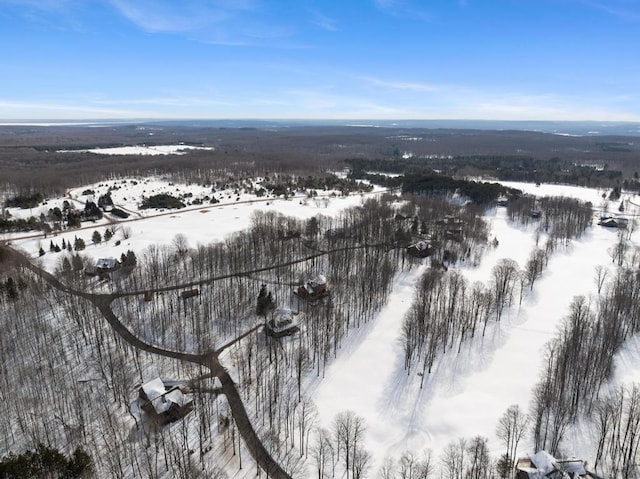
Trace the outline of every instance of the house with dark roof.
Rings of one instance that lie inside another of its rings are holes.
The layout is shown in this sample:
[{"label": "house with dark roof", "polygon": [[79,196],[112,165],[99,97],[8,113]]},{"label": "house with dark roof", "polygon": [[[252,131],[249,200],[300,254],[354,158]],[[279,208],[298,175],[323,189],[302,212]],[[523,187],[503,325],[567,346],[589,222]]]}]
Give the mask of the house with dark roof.
[{"label": "house with dark roof", "polygon": [[308,300],[316,300],[328,296],[329,292],[326,279],[323,275],[319,275],[293,290],[293,293],[300,298]]},{"label": "house with dark roof", "polygon": [[430,242],[425,240],[421,240],[409,245],[406,249],[406,253],[411,256],[419,258],[424,258],[429,256],[432,254],[433,250],[432,246]]},{"label": "house with dark roof", "polygon": [[94,276],[99,275],[102,277],[108,277],[112,273],[118,270],[121,266],[117,259],[113,258],[101,258],[96,261],[94,265],[90,265],[85,268],[85,275],[90,276]]},{"label": "house with dark roof", "polygon": [[627,218],[607,216],[601,216],[598,225],[606,227],[617,228],[623,229],[628,227],[628,220]]},{"label": "house with dark roof", "polygon": [[95,267],[97,273],[107,273],[112,272],[116,270],[120,267],[120,263],[114,258],[101,258],[97,260]]}]

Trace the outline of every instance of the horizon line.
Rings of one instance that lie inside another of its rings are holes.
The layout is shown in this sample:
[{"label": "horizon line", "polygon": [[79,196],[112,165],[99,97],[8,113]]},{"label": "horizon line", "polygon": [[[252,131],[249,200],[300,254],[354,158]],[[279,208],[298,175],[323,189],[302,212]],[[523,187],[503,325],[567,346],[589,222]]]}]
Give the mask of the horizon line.
[{"label": "horizon line", "polygon": [[326,122],[334,123],[343,122],[382,122],[386,123],[399,122],[473,122],[486,123],[493,122],[516,123],[600,123],[609,124],[613,123],[626,124],[640,124],[640,120],[601,120],[587,119],[583,120],[551,119],[517,119],[455,118],[324,118],[320,117],[316,118],[276,117],[272,118],[266,117],[244,117],[240,118],[228,117],[175,117],[147,118],[143,117],[135,118],[94,118],[89,117],[85,118],[31,118],[27,119],[5,118],[0,118],[0,126],[6,126],[26,124],[47,123],[77,125],[92,123],[137,123],[166,122],[186,122],[191,121],[198,122],[202,121],[219,122]]}]

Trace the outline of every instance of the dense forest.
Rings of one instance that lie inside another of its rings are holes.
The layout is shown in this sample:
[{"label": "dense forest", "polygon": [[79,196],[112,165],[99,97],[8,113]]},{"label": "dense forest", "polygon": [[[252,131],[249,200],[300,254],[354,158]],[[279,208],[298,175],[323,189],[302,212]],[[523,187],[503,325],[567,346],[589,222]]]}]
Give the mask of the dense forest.
[{"label": "dense forest", "polygon": [[[149,174],[175,175],[182,181],[206,181],[209,176],[268,176],[273,173],[316,177],[323,172],[340,170],[347,166],[357,172],[410,173],[416,169],[424,173],[425,168],[458,177],[486,175],[500,179],[516,179],[535,182],[565,182],[583,185],[612,187],[618,184],[628,189],[637,188],[638,168],[636,162],[639,149],[633,137],[571,137],[527,131],[499,131],[344,127],[228,128],[153,123],[92,128],[76,126],[0,126],[0,168],[3,172],[2,189],[7,189],[10,196],[21,196],[62,194],[67,188],[96,182],[112,176],[145,176]],[[81,150],[145,144],[149,146],[178,143],[213,148],[209,150],[192,150],[177,159],[173,156],[112,155],[91,153]]]}]

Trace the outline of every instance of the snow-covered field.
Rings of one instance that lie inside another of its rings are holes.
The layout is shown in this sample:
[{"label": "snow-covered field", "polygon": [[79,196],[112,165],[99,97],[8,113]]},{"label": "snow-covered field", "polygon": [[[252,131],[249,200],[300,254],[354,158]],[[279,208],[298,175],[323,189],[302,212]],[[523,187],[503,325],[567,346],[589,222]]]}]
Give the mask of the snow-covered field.
[{"label": "snow-covered field", "polygon": [[[181,144],[179,145],[162,145],[152,146],[140,145],[120,147],[104,148],[96,148],[81,150],[73,150],[75,151],[109,155],[146,155],[150,156],[167,155],[183,155],[189,150],[193,150],[197,149],[204,150],[212,150],[212,147],[200,147]],[[61,150],[64,151],[71,151],[69,150]]]},{"label": "snow-covered field", "polygon": [[[452,350],[439,360],[420,390],[420,377],[403,371],[403,352],[399,340],[403,316],[411,304],[415,283],[425,266],[417,266],[398,275],[388,303],[372,321],[350,336],[322,379],[311,377],[306,382],[306,394],[314,398],[318,410],[320,423],[329,427],[337,412],[351,409],[364,418],[367,426],[366,447],[372,454],[372,477],[387,456],[396,458],[406,450],[417,452],[432,449],[435,459],[450,441],[480,435],[488,437],[491,453],[495,458],[503,451],[495,433],[498,419],[510,405],[515,404],[528,411],[532,388],[537,381],[546,342],[552,338],[575,295],[593,296],[596,292],[594,269],[598,264],[614,269],[609,251],[617,239],[617,231],[597,226],[593,225],[583,237],[556,251],[531,294],[525,296],[521,306],[513,305],[499,323],[491,323],[484,338],[479,336],[465,344],[459,354]],[[115,221],[116,235],[110,241],[92,245],[91,234],[95,230],[102,232],[110,223],[105,219],[87,228],[67,231],[45,238],[38,235],[12,241],[36,258],[41,246],[47,253],[40,259],[46,268],[53,269],[65,253],[49,253],[49,242],[73,241],[75,236],[83,237],[88,247],[82,252],[94,258],[118,257],[129,249],[139,253],[152,244],[170,244],[177,234],[183,234],[191,247],[223,239],[230,234],[247,227],[254,211],[272,210],[300,218],[308,218],[318,214],[335,215],[345,208],[360,204],[366,196],[358,195],[309,198],[302,194],[287,200],[271,198],[259,199],[249,193],[230,191],[212,193],[221,201],[212,205],[196,205],[173,211],[137,211],[138,197],[163,192],[190,191],[194,197],[212,194],[210,188],[169,184],[160,180],[120,181],[112,192],[113,203],[132,214],[128,221]],[[494,265],[502,258],[513,258],[522,268],[535,244],[534,229],[510,223],[503,208],[493,208],[485,214],[491,226],[490,238],[498,238],[498,246],[487,250],[478,268],[462,264],[459,268],[469,281],[488,282]],[[532,194],[570,196],[594,203],[596,218],[604,204],[613,212],[619,204],[603,200],[601,190],[561,185],[540,185],[506,182],[504,184]],[[627,382],[640,379],[636,366],[640,363],[640,340],[629,341],[617,358],[616,381]],[[68,199],[82,206],[87,198],[82,191],[93,188],[95,195],[103,194],[114,181],[69,191]],[[61,206],[65,198],[50,200],[46,208]],[[529,448],[529,444],[521,444],[521,452]],[[635,232],[631,239],[637,245],[638,238]],[[11,211],[16,217],[27,212]]]},{"label": "snow-covered field", "polygon": [[[484,338],[479,337],[465,345],[460,353],[448,351],[420,389],[420,377],[407,377],[403,367],[403,353],[400,341],[402,319],[413,298],[412,283],[419,277],[420,269],[398,278],[388,305],[379,314],[371,329],[345,348],[328,370],[323,381],[309,384],[309,393],[316,399],[322,423],[328,427],[338,411],[350,409],[363,417],[368,425],[367,446],[372,453],[374,472],[388,456],[396,459],[405,451],[421,452],[430,448],[436,459],[450,441],[480,435],[488,437],[491,455],[497,457],[504,452],[495,432],[500,417],[511,404],[518,404],[522,410],[528,411],[532,391],[541,370],[545,345],[554,335],[575,296],[589,297],[596,294],[594,269],[598,264],[614,269],[609,251],[617,239],[617,231],[594,225],[585,235],[565,248],[560,248],[552,257],[548,267],[520,307],[514,305],[500,323],[493,323]],[[459,268],[469,281],[488,282],[493,267],[501,257],[514,259],[522,268],[534,245],[534,229],[512,224],[506,217],[506,209],[489,210],[486,216],[491,225],[491,235],[499,239],[499,246],[487,252],[478,268]],[[534,194],[549,196],[559,195],[573,197],[586,201],[602,201],[602,191],[562,185],[536,185],[511,182],[509,186]],[[617,379],[626,382],[640,377],[635,370],[640,358],[640,341],[627,345],[618,359]],[[569,443],[566,450],[584,458],[585,450],[572,450]],[[520,452],[528,451],[530,444],[523,444]]]},{"label": "snow-covered field", "polygon": [[[286,199],[269,197],[258,198],[247,188],[231,188],[212,192],[212,188],[199,185],[176,184],[160,179],[149,178],[106,181],[69,190],[67,197],[49,199],[45,205],[30,209],[9,208],[8,212],[15,218],[25,218],[47,213],[50,208],[61,207],[66,199],[82,210],[87,200],[96,201],[99,196],[110,191],[114,204],[131,215],[127,220],[121,220],[107,215],[95,223],[83,223],[82,229],[72,229],[50,234],[45,238],[42,233],[18,233],[3,235],[36,258],[41,247],[48,253],[39,259],[46,269],[52,270],[66,253],[49,253],[50,242],[74,241],[75,237],[83,238],[87,246],[82,253],[94,259],[114,257],[118,258],[129,249],[138,254],[150,245],[169,245],[178,234],[184,235],[190,247],[223,240],[229,235],[248,227],[255,211],[276,211],[285,215],[303,219],[318,215],[335,216],[345,209],[362,203],[368,194],[352,194],[345,197],[334,191],[319,192],[317,197],[309,198],[302,192]],[[188,199],[202,198],[206,195],[213,196],[220,202],[213,204],[194,204],[175,210],[138,209],[141,197],[161,194],[168,193],[177,196],[187,193],[192,195]],[[110,241],[93,244],[91,240],[92,234],[96,230],[102,234],[107,227],[115,228],[116,233]],[[95,192],[91,194],[82,194],[88,190]],[[373,193],[383,190],[378,187]]]}]

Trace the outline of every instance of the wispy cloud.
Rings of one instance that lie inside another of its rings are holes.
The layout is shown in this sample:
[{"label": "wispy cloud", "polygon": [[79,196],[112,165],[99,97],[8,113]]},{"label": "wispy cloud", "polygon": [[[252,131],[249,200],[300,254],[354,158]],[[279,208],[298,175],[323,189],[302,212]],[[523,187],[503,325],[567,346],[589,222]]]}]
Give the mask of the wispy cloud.
[{"label": "wispy cloud", "polygon": [[77,0],[0,0],[0,5],[4,5],[24,7],[49,11],[58,11],[65,10],[75,3],[78,4]]},{"label": "wispy cloud", "polygon": [[1,15],[14,15],[25,19],[34,24],[38,25],[42,28],[50,30],[62,30],[85,31],[85,26],[80,19],[81,14],[87,5],[79,0],[0,0]]},{"label": "wispy cloud", "polygon": [[221,100],[211,97],[191,95],[177,95],[175,96],[145,98],[119,98],[115,99],[105,98],[96,98],[88,101],[89,104],[96,105],[105,106],[136,107],[140,105],[158,107],[175,107],[214,106],[222,106],[231,107],[237,103],[226,100]]},{"label": "wispy cloud", "polygon": [[371,85],[392,90],[405,90],[417,92],[434,92],[442,89],[442,86],[440,86],[428,83],[418,82],[396,81],[391,81],[368,77],[361,77],[364,81]]},{"label": "wispy cloud", "polygon": [[491,120],[579,120],[640,121],[636,98],[604,95],[587,102],[579,95],[563,95],[553,92],[535,92],[493,88],[489,89],[455,84],[437,86],[424,83],[366,80],[376,88],[362,88],[362,77],[351,77],[357,80],[347,87],[342,83],[331,84],[323,81],[309,82],[304,87],[293,81],[290,87],[263,88],[258,86],[243,88],[240,97],[225,90],[167,90],[146,96],[113,96],[107,93],[95,93],[82,98],[77,95],[28,101],[0,98],[1,119],[55,119],[70,120],[83,118],[104,119],[145,118],[279,118],[374,119],[468,119]]},{"label": "wispy cloud", "polygon": [[490,119],[513,120],[539,120],[576,121],[599,120],[624,121],[636,121],[640,120],[640,115],[630,112],[628,108],[615,108],[607,101],[600,103],[585,103],[583,98],[560,95],[553,93],[533,93],[513,91],[509,92],[500,92],[461,87],[450,92],[444,99],[448,118]]},{"label": "wispy cloud", "polygon": [[428,12],[417,2],[413,0],[374,0],[374,4],[379,10],[388,15],[399,18],[431,22],[433,21],[433,16]]},{"label": "wispy cloud", "polygon": [[338,31],[336,24],[337,22],[333,19],[316,10],[312,10],[309,12],[313,15],[312,23],[317,26],[327,31],[333,32]]},{"label": "wispy cloud", "polygon": [[230,46],[256,46],[282,48],[299,48],[300,46],[287,41],[296,35],[298,31],[280,18],[274,18],[268,7],[250,0],[233,1],[229,0],[187,0],[180,2],[169,0],[156,1],[152,0],[140,0],[133,2],[126,0],[108,0],[118,13],[142,30],[151,33],[163,33],[182,34],[191,40],[212,44]]},{"label": "wispy cloud", "polygon": [[595,0],[581,0],[582,3],[606,13],[625,20],[636,21],[640,21],[640,2],[636,0],[609,0],[605,1]]},{"label": "wispy cloud", "polygon": [[229,19],[238,9],[230,8],[225,5],[200,1],[171,2],[163,1],[157,2],[146,0],[132,2],[125,0],[110,0],[110,4],[124,17],[143,30],[153,33],[170,33],[194,31]]},{"label": "wispy cloud", "polygon": [[121,109],[98,107],[92,107],[85,104],[56,102],[38,102],[10,101],[0,100],[0,108],[3,112],[3,117],[9,119],[37,119],[41,118],[62,119],[99,118],[152,117],[158,116],[152,111],[134,111],[127,109]]}]

